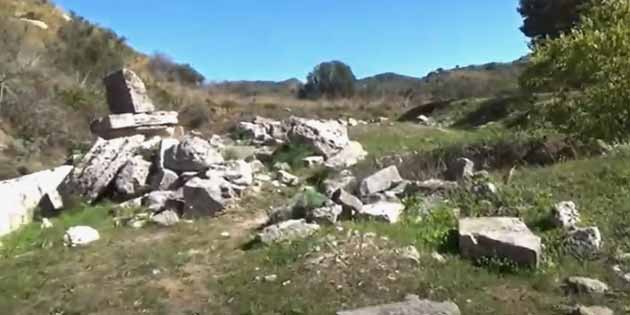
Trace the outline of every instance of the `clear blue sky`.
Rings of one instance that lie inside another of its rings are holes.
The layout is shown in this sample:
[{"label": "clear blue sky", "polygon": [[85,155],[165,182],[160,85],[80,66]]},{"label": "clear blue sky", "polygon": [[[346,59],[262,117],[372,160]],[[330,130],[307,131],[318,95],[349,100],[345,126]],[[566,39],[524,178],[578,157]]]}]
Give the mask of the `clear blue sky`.
[{"label": "clear blue sky", "polygon": [[511,61],[528,53],[525,37],[518,30],[522,20],[516,11],[518,0],[388,0],[188,0],[174,1],[152,0],[56,0],[57,4],[103,26],[109,27],[126,38],[133,47],[145,53],[160,51],[180,62],[190,63],[210,80],[281,80],[293,77],[301,79],[319,62],[336,59],[349,63],[358,78],[384,72],[393,72],[414,76],[422,76],[439,67],[446,68],[497,61]]}]

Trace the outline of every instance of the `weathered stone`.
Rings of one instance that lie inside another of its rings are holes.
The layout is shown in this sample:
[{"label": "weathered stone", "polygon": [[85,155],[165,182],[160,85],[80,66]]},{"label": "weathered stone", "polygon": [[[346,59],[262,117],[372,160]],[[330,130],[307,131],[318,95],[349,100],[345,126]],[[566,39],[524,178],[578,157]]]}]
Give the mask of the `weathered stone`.
[{"label": "weathered stone", "polygon": [[434,123],[432,119],[424,115],[419,115],[417,118],[418,123],[421,125],[426,126],[430,126]]},{"label": "weathered stone", "polygon": [[249,161],[255,158],[256,151],[256,147],[252,146],[236,145],[231,145],[229,146],[225,146],[222,150],[224,153],[224,158],[227,160],[245,160]]},{"label": "weathered stone", "polygon": [[356,217],[363,219],[379,221],[390,223],[397,223],[405,207],[403,204],[394,202],[381,201],[376,203],[363,205],[360,211],[357,212]]},{"label": "weathered stone", "polygon": [[450,164],[446,173],[446,177],[448,180],[457,181],[464,179],[471,178],[474,173],[474,162],[469,159],[465,158],[460,158],[450,163]]},{"label": "weathered stone", "polygon": [[288,121],[288,138],[293,143],[299,143],[310,146],[316,153],[322,155],[328,159],[338,153],[350,143],[347,132],[347,128],[335,121],[327,121],[307,119],[295,117],[291,117]]},{"label": "weathered stone", "polygon": [[136,114],[130,113],[109,115],[92,122],[90,126],[92,132],[97,135],[109,133],[116,130],[154,126],[173,126],[178,124],[178,113],[173,111],[160,111],[162,112],[144,113]]},{"label": "weathered stone", "polygon": [[104,83],[106,90],[106,96],[110,111],[115,114],[153,112],[155,108],[147,93],[145,85],[139,77],[132,71],[128,69],[123,69],[110,74],[104,79]]},{"label": "weathered stone", "polygon": [[409,260],[417,264],[421,263],[420,262],[420,254],[416,247],[414,246],[408,246],[397,250],[401,258],[406,259],[404,260]]},{"label": "weathered stone", "polygon": [[319,225],[306,223],[304,219],[292,220],[286,221],[264,228],[262,232],[258,234],[258,239],[263,243],[268,245],[276,242],[289,241],[308,237],[320,229]]},{"label": "weathered stone", "polygon": [[285,162],[277,162],[273,164],[272,169],[276,171],[283,171],[290,172],[292,169],[291,165],[289,163]]},{"label": "weathered stone", "polygon": [[327,178],[323,181],[324,190],[325,196],[332,197],[335,192],[340,189],[343,189],[347,191],[354,191],[353,186],[355,186],[357,182],[356,176],[353,176],[352,172],[348,170],[344,170],[336,174],[331,177]]},{"label": "weathered stone", "polygon": [[457,305],[451,302],[437,302],[426,300],[421,300],[417,295],[408,295],[403,302],[382,305],[363,308],[354,310],[337,312],[337,315],[461,315],[460,311]]},{"label": "weathered stone", "polygon": [[39,204],[40,209],[44,215],[55,214],[56,211],[63,209],[64,205],[63,200],[57,189],[49,191],[44,195]]},{"label": "weathered stone", "polygon": [[299,185],[300,181],[299,177],[296,176],[289,173],[285,171],[278,171],[277,174],[277,179],[282,183],[288,186],[295,186]]},{"label": "weathered stone", "polygon": [[167,169],[158,169],[151,174],[149,178],[150,187],[154,190],[162,190],[160,191],[171,190],[177,188],[177,185],[179,177],[174,171]]},{"label": "weathered stone", "polygon": [[157,168],[159,169],[163,169],[167,166],[165,166],[166,155],[169,151],[173,150],[179,145],[180,141],[176,139],[172,138],[163,138],[165,139],[161,139],[158,150],[157,161],[156,159]]},{"label": "weathered stone", "polygon": [[100,239],[100,235],[98,231],[88,226],[75,226],[68,229],[65,233],[63,238],[65,246],[70,247],[84,246]]},{"label": "weathered stone", "polygon": [[151,166],[150,162],[144,160],[143,156],[134,156],[124,165],[116,177],[115,183],[116,191],[123,196],[133,196],[141,194],[150,189],[148,182],[148,178]]},{"label": "weathered stone", "polygon": [[[51,204],[52,210],[57,210],[60,205],[56,199],[56,192],[57,188],[67,174],[73,169],[70,165],[61,167],[36,173],[13,179],[0,182],[0,195],[2,198],[2,205],[0,208],[0,236],[7,234],[17,229],[23,225],[32,222],[35,208],[45,200],[47,195],[52,198]],[[51,209],[44,209],[49,212]]]},{"label": "weathered stone", "polygon": [[336,223],[339,217],[343,211],[343,206],[334,204],[321,207],[307,210],[306,214],[306,218],[308,222],[313,222],[322,225],[331,225]]},{"label": "weathered stone", "polygon": [[361,200],[343,189],[339,189],[333,194],[332,198],[335,202],[342,206],[345,216],[349,218],[353,217],[357,213],[361,211],[363,207],[363,204]]},{"label": "weathered stone", "polygon": [[206,180],[198,178],[193,178],[184,185],[183,191],[183,195],[185,203],[184,214],[187,217],[193,217],[215,216],[220,212],[224,210],[225,204],[221,185],[223,184],[222,180]]},{"label": "weathered stone", "polygon": [[483,183],[478,183],[473,186],[472,188],[472,192],[481,197],[488,198],[492,199],[493,198],[497,197],[498,191],[497,186],[490,182],[481,182]]},{"label": "weathered stone", "polygon": [[59,191],[65,201],[78,197],[84,197],[90,202],[97,200],[107,189],[119,171],[135,154],[144,141],[144,136],[139,135],[131,137],[114,139],[110,140],[98,139],[91,149],[65,179],[61,185]]},{"label": "weathered stone", "polygon": [[528,228],[523,221],[518,218],[500,217],[487,217],[483,218],[463,218],[459,220],[459,246],[462,256],[469,258],[478,259],[486,257],[497,257],[510,260],[520,266],[537,267],[540,261],[542,246],[540,237],[533,234]]},{"label": "weathered stone", "polygon": [[567,201],[558,203],[553,207],[552,212],[552,220],[553,224],[557,227],[569,229],[575,227],[580,221],[580,215],[574,202],[570,201]]},{"label": "weathered stone", "polygon": [[302,159],[304,166],[308,168],[312,168],[320,166],[324,164],[324,157],[320,156],[313,156]]},{"label": "weathered stone", "polygon": [[614,315],[614,311],[609,308],[600,306],[581,306],[581,305],[576,307],[572,314],[573,315]]},{"label": "weathered stone", "polygon": [[236,185],[249,186],[253,184],[254,178],[254,172],[250,164],[242,160],[237,160],[235,161],[230,161],[226,163],[227,167],[223,176],[226,180]]},{"label": "weathered stone", "polygon": [[263,117],[257,116],[250,122],[240,122],[238,128],[240,136],[252,140],[253,143],[258,144],[276,144],[283,143],[286,138],[286,128],[281,122]]},{"label": "weathered stone", "polygon": [[181,172],[194,171],[200,171],[208,169],[211,165],[223,162],[223,157],[216,149],[211,146],[209,142],[199,137],[193,136],[186,136],[178,145],[168,149],[164,156],[164,166],[169,169]]},{"label": "weathered stone", "polygon": [[571,231],[568,236],[566,240],[566,246],[572,254],[581,257],[589,257],[594,255],[600,252],[602,244],[602,239],[600,231],[597,227],[587,227],[585,228],[578,228]]},{"label": "weathered stone", "polygon": [[150,193],[143,197],[141,204],[143,206],[155,213],[166,210],[172,210],[179,213],[183,211],[184,206],[183,193],[183,189],[178,191],[155,191]]},{"label": "weathered stone", "polygon": [[401,182],[403,180],[400,175],[396,166],[391,166],[381,170],[370,176],[365,178],[361,183],[359,188],[359,192],[361,196],[366,196],[374,194],[385,191],[389,189],[394,185]]},{"label": "weathered stone", "polygon": [[265,166],[264,163],[259,160],[253,160],[249,162],[249,163],[253,173],[257,173],[261,172],[265,170]]},{"label": "weathered stone", "polygon": [[138,208],[142,207],[142,200],[147,196],[142,196],[120,203],[117,207],[121,209],[131,209]]},{"label": "weathered stone", "polygon": [[170,210],[166,210],[159,213],[155,214],[150,217],[150,221],[161,226],[165,226],[168,227],[173,226],[179,223],[179,218],[178,214],[174,211]]},{"label": "weathered stone", "polygon": [[347,168],[355,165],[366,158],[368,154],[360,143],[355,141],[350,141],[348,145],[346,146],[340,151],[331,157],[325,162],[325,166],[329,168],[338,169],[343,168]]},{"label": "weathered stone", "polygon": [[571,277],[566,280],[567,289],[573,293],[581,294],[600,295],[605,294],[609,289],[608,285],[599,280],[583,277]]}]

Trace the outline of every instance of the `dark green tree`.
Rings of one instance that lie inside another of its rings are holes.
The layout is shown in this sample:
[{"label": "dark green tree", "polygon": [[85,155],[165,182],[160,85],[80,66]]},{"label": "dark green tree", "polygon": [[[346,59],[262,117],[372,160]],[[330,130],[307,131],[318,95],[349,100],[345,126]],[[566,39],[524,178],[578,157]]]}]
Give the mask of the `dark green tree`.
[{"label": "dark green tree", "polygon": [[518,11],[524,20],[521,30],[525,35],[535,40],[548,37],[555,38],[573,28],[580,21],[580,16],[592,1],[590,0],[520,0],[520,4]]},{"label": "dark green tree", "polygon": [[322,97],[335,98],[344,98],[353,96],[355,91],[355,84],[356,78],[349,66],[340,61],[323,62],[316,66],[312,72],[307,75],[307,82],[302,88],[299,93],[300,98],[309,98],[314,99]]}]

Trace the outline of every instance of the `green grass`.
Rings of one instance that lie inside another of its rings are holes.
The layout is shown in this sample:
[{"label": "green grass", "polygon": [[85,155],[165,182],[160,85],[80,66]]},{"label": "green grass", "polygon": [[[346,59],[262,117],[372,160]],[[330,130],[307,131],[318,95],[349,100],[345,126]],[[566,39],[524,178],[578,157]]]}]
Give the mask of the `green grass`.
[{"label": "green grass", "polygon": [[[402,222],[392,225],[375,222],[343,222],[342,229],[327,227],[311,238],[267,247],[255,246],[245,251],[259,224],[253,219],[273,206],[282,205],[295,196],[296,190],[276,191],[268,187],[258,195],[244,198],[238,208],[230,209],[225,216],[166,229],[151,226],[143,229],[115,228],[108,214],[110,206],[80,207],[53,220],[54,229],[41,230],[38,224],[30,225],[0,241],[5,245],[0,251],[0,309],[9,314],[333,314],[338,310],[397,301],[410,293],[434,300],[451,300],[458,304],[464,314],[564,314],[559,307],[578,303],[606,305],[623,315],[630,300],[630,291],[611,271],[614,255],[630,250],[630,154],[622,152],[608,156],[567,162],[548,167],[520,169],[509,186],[499,185],[499,196],[487,201],[463,191],[453,193],[432,212],[418,221],[420,199],[406,199],[407,211]],[[452,212],[455,207],[465,216],[508,215],[521,216],[532,230],[544,239],[546,260],[538,271],[517,269],[504,261],[492,260],[473,262],[459,257],[452,233],[457,224]],[[374,154],[415,150],[432,150],[498,136],[486,131],[439,131],[404,124],[397,127],[369,127],[356,131]],[[575,200],[586,224],[595,224],[601,229],[605,242],[603,253],[591,260],[580,260],[562,251],[561,232],[548,226],[551,204],[565,200]],[[572,297],[563,292],[562,281],[569,276],[588,276],[607,282],[614,292],[603,297]],[[65,248],[62,244],[63,233],[67,227],[81,224],[98,228],[102,239],[85,248]],[[394,249],[413,245],[422,253],[419,264],[400,259]],[[430,257],[434,250],[443,253],[447,260],[443,265]],[[273,274],[279,278],[274,283],[255,279]],[[309,261],[329,254],[322,264],[312,265]],[[319,203],[317,195],[304,197],[306,203]],[[400,142],[387,143],[399,135],[406,135]],[[499,173],[491,173],[495,183],[500,183]],[[232,235],[228,240],[219,235],[226,230]]]},{"label": "green grass", "polygon": [[380,126],[375,126],[371,125],[358,127],[351,130],[350,137],[354,140],[360,142],[369,153],[371,157],[378,157],[390,154],[395,154],[413,152],[424,152],[454,144],[487,141],[500,138],[506,134],[505,130],[492,128],[476,131],[471,131],[425,127],[410,123],[392,123],[392,125]]}]

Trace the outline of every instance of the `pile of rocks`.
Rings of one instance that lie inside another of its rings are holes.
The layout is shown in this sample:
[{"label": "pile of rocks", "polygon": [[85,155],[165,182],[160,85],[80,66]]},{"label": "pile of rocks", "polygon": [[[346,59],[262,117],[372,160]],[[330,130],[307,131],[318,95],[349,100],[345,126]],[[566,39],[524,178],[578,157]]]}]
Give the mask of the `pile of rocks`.
[{"label": "pile of rocks", "polygon": [[[132,71],[124,69],[108,76],[104,81],[107,92],[107,99],[112,114],[93,123],[91,128],[99,138],[87,154],[77,163],[58,188],[63,200],[82,198],[89,202],[95,202],[104,197],[123,202],[122,207],[148,208],[151,212],[145,215],[146,220],[167,225],[177,222],[180,217],[214,216],[223,211],[228,204],[243,194],[246,189],[254,184],[254,170],[259,170],[261,162],[240,160],[226,161],[223,156],[223,145],[215,139],[209,141],[194,133],[185,134],[178,125],[177,112],[156,112],[143,83]],[[140,225],[135,217],[134,226]]]},{"label": "pile of rocks", "polygon": [[236,133],[240,138],[258,147],[257,151],[261,160],[268,159],[278,146],[287,143],[303,145],[311,149],[316,155],[304,159],[304,164],[310,167],[324,165],[329,168],[340,169],[346,168],[356,164],[367,156],[367,152],[363,148],[361,144],[349,139],[346,125],[334,120],[322,120],[291,117],[284,121],[278,121],[258,116],[248,122],[241,122]]}]

